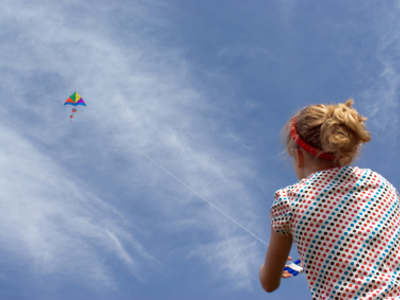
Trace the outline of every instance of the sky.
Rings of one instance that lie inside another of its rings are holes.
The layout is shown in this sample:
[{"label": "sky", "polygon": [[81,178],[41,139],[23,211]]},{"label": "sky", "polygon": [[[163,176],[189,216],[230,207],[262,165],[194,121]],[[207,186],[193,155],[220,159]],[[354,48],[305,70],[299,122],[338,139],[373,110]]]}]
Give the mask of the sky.
[{"label": "sky", "polygon": [[[310,299],[305,275],[283,280],[278,290],[270,294],[263,292],[258,280],[258,270],[264,260],[270,234],[269,212],[275,191],[296,182],[296,177],[280,143],[280,131],[290,117],[301,108],[317,103],[334,104],[354,98],[356,110],[368,118],[367,127],[372,136],[355,165],[381,173],[395,186],[400,187],[399,163],[400,83],[400,1],[316,1],[312,0],[230,1],[226,0],[38,1],[0,0],[0,82],[2,115],[0,123],[0,298],[5,300],[124,299]],[[88,106],[80,107],[70,123],[71,106],[62,105],[75,90],[81,95]],[[296,259],[298,255],[294,246],[290,254]]]}]

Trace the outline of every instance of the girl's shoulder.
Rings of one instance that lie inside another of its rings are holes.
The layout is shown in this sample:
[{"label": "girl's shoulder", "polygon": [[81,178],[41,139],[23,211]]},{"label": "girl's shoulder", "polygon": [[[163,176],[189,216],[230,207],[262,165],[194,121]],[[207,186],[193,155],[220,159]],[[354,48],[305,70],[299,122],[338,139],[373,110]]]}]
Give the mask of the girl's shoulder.
[{"label": "girl's shoulder", "polygon": [[340,190],[347,192],[353,191],[355,192],[359,192],[363,189],[371,189],[378,188],[376,189],[387,187],[391,189],[395,189],[385,177],[374,171],[368,168],[361,168],[354,166],[345,166],[325,170],[314,173],[301,181],[304,186],[321,191],[321,193]]},{"label": "girl's shoulder", "polygon": [[284,188],[278,189],[280,190],[275,191],[274,198],[282,198],[290,196],[294,193],[298,191],[302,188],[303,185],[300,181],[299,183],[293,184],[288,186]]},{"label": "girl's shoulder", "polygon": [[313,173],[308,176],[308,177],[301,180],[297,183],[288,186],[284,188],[280,189],[275,192],[275,199],[278,196],[288,196],[286,197],[295,196],[300,196],[305,193],[306,194],[310,192],[310,190],[317,190],[322,192],[333,186],[338,186],[351,183],[352,184],[356,184],[356,182],[361,181],[365,178],[373,176],[383,178],[383,177],[369,169],[361,169],[357,167],[351,166],[345,166],[343,167],[338,167],[324,170]]},{"label": "girl's shoulder", "polygon": [[297,198],[301,197],[302,193],[307,189],[307,183],[302,181],[298,181],[300,182],[293,184],[281,189],[277,190],[274,195],[275,203],[285,201],[292,201]]},{"label": "girl's shoulder", "polygon": [[301,181],[306,185],[324,185],[328,184],[332,185],[334,184],[338,185],[343,184],[350,181],[364,181],[364,179],[369,179],[373,177],[377,177],[385,179],[381,175],[371,170],[366,168],[362,169],[358,167],[354,166],[341,166],[316,172],[311,174],[306,178]]},{"label": "girl's shoulder", "polygon": [[367,168],[361,168],[354,166],[344,166],[320,171],[310,174],[308,177],[301,180],[299,182],[278,190],[274,193],[275,202],[286,202],[312,200],[317,197],[336,192],[346,193],[357,192],[369,187],[370,188],[377,188],[387,186],[394,189],[390,183],[381,175]]}]

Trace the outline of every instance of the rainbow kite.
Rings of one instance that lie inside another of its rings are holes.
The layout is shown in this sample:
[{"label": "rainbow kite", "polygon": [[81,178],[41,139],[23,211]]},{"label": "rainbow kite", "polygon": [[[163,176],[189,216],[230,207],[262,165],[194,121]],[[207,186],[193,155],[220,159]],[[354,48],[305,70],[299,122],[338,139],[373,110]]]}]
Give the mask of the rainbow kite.
[{"label": "rainbow kite", "polygon": [[66,101],[64,104],[65,105],[71,105],[75,106],[79,105],[86,106],[86,105],[84,101],[81,97],[77,92],[74,92]]}]

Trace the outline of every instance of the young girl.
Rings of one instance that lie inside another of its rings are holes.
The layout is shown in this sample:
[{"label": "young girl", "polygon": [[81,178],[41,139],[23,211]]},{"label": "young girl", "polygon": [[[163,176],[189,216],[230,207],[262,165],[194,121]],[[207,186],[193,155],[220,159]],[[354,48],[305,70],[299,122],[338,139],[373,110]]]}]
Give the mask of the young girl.
[{"label": "young girl", "polygon": [[286,141],[286,149],[293,159],[293,168],[300,182],[276,192],[274,204],[271,209],[271,236],[264,264],[259,271],[261,286],[270,293],[279,287],[281,276],[285,278],[292,276],[283,270],[293,241],[299,252],[311,293],[312,299],[400,299],[400,210],[399,195],[395,188],[382,176],[368,169],[361,169],[349,165],[357,156],[362,145],[370,140],[370,134],[363,123],[367,120],[352,108],[353,100],[348,100],[345,104],[331,105],[313,105],[304,109],[289,121],[284,130]]}]

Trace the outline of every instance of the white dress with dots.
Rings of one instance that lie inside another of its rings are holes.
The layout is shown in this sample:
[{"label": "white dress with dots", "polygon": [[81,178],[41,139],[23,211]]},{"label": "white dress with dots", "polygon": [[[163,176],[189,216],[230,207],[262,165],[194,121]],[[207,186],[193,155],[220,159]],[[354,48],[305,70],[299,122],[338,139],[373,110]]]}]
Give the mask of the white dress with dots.
[{"label": "white dress with dots", "polygon": [[283,235],[291,234],[304,264],[304,268],[313,300],[320,299],[352,299],[359,300],[400,299],[400,210],[399,195],[395,188],[382,176],[368,169],[346,166],[314,173],[296,184],[275,192],[275,200],[271,210],[272,225],[275,231]]}]

